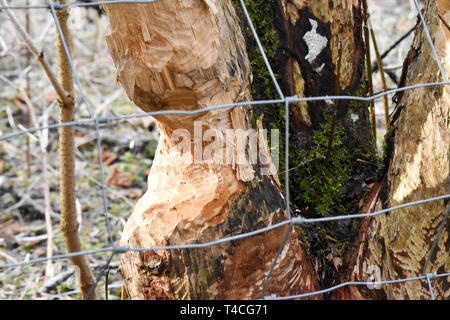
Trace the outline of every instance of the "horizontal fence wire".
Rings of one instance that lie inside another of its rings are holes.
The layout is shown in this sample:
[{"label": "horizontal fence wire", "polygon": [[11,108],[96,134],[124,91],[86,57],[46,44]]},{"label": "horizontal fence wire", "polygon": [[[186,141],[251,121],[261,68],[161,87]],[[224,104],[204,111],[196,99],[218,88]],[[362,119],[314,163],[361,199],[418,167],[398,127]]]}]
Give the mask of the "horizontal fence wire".
[{"label": "horizontal fence wire", "polygon": [[[263,47],[249,15],[244,0],[239,0],[246,19],[272,81],[280,98],[271,100],[250,101],[212,106],[189,111],[185,110],[169,110],[137,113],[126,115],[101,117],[94,115],[86,94],[82,86],[55,12],[65,8],[101,6],[119,4],[148,4],[153,2],[166,0],[121,0],[63,3],[46,1],[43,5],[12,5],[0,6],[0,11],[5,10],[8,15],[13,15],[11,9],[48,9],[52,16],[61,39],[77,86],[80,92],[82,102],[87,108],[90,118],[70,122],[53,124],[17,131],[0,136],[0,141],[8,140],[22,135],[35,133],[39,131],[71,126],[95,126],[102,194],[103,212],[108,233],[109,247],[76,252],[28,260],[16,263],[0,264],[0,269],[12,268],[54,260],[68,259],[72,257],[102,253],[111,253],[101,272],[97,276],[95,284],[91,289],[87,297],[95,290],[100,279],[109,267],[114,256],[121,253],[166,250],[195,249],[218,245],[228,242],[243,239],[283,227],[289,226],[265,280],[261,295],[261,299],[272,300],[283,300],[305,298],[330,292],[346,286],[377,286],[415,281],[427,281],[431,299],[435,299],[430,281],[443,277],[450,276],[450,272],[438,274],[427,273],[427,267],[447,221],[450,210],[450,204],[444,217],[424,265],[422,276],[382,281],[350,281],[325,289],[312,292],[288,296],[265,295],[268,283],[275,268],[279,257],[284,248],[288,236],[294,226],[309,223],[324,223],[334,221],[371,217],[392,212],[401,209],[450,198],[450,194],[410,202],[375,212],[308,219],[298,216],[292,217],[290,210],[289,187],[289,172],[296,168],[289,168],[288,148],[289,144],[289,106],[293,103],[315,101],[353,100],[364,101],[372,101],[394,93],[434,86],[443,86],[450,85],[449,81],[438,55],[424,17],[416,0],[414,2],[438,67],[444,81],[440,82],[417,84],[388,90],[366,97],[336,95],[332,96],[301,97],[284,95],[268,60]],[[199,114],[215,110],[242,107],[248,107],[269,104],[283,104],[286,110],[285,115],[285,178],[286,210],[287,220],[264,228],[203,243],[196,243],[145,248],[137,248],[122,246],[115,246],[107,208],[106,189],[103,173],[103,167],[101,141],[101,124],[151,116],[166,115],[190,115]]]}]

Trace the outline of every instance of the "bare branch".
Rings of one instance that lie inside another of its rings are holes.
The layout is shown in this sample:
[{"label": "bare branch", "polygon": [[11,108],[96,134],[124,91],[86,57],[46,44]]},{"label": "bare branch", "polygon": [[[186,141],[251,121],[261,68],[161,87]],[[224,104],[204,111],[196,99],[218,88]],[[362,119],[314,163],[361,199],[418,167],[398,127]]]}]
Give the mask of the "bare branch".
[{"label": "bare branch", "polygon": [[[38,61],[41,65],[60,99],[62,101],[66,104],[73,103],[73,97],[67,94],[57,79],[56,75],[52,71],[50,66],[46,59],[45,59],[43,51],[38,49],[29,35],[24,29],[21,25],[17,18],[14,14],[10,9],[5,9],[5,13],[25,43],[28,48]],[[3,7],[7,6],[6,0],[0,0]]]}]

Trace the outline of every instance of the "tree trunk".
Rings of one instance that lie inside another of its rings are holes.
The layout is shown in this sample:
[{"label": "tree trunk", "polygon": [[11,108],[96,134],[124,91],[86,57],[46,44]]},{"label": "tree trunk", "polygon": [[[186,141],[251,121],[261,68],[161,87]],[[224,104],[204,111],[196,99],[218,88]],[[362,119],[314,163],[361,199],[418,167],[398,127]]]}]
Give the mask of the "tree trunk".
[{"label": "tree trunk", "polygon": [[[289,162],[292,205],[301,216],[311,218],[355,213],[360,210],[359,204],[368,189],[368,185],[375,181],[377,173],[378,158],[372,134],[367,102],[348,100],[327,101],[319,100],[290,105],[290,129]],[[272,22],[277,30],[279,44],[275,55],[280,78],[287,94],[303,97],[342,95],[367,96],[368,90],[365,73],[365,46],[362,33],[363,22],[361,1],[309,1],[277,0]],[[307,239],[309,250],[321,287],[325,288],[337,284],[338,273],[349,243],[357,230],[353,221],[346,220],[335,223],[301,225],[300,229]],[[264,108],[266,127],[284,127],[284,114],[276,114],[268,108]],[[255,12],[255,18],[268,16]],[[280,173],[286,168],[281,160]],[[271,34],[266,30],[260,30],[260,34]],[[268,40],[265,46],[271,48]],[[283,175],[280,180],[285,183]]]},{"label": "tree trunk", "polygon": [[[449,194],[449,133],[450,95],[448,86],[436,86],[407,91],[398,95],[398,103],[390,118],[392,129],[387,135],[386,170],[382,180],[373,191],[366,208],[374,211],[413,201]],[[362,224],[359,236],[348,255],[348,265],[341,279],[367,281],[379,281],[401,279],[420,276],[425,273],[446,273],[450,269],[448,226],[447,222],[426,270],[424,270],[425,263],[448,208],[448,201],[440,200],[391,212],[387,214],[365,219]],[[423,83],[444,81],[440,72],[422,24],[420,24],[404,66],[405,77],[401,86]],[[376,298],[399,299],[430,299],[427,280],[387,285],[375,290],[359,287],[344,288],[335,293],[335,298],[358,299]],[[448,21],[450,17],[450,2],[437,0],[426,2],[424,16],[439,57],[447,74],[450,74],[450,31],[440,19],[439,14]],[[449,299],[449,280],[445,277],[431,281],[435,299]]]},{"label": "tree trunk", "polygon": [[[258,165],[252,165],[249,158],[238,159],[237,140],[227,141],[233,147],[226,152],[236,156],[231,165],[222,160],[224,155],[215,154],[210,160],[205,158],[208,137],[203,139],[201,131],[212,132],[216,142],[228,139],[224,132],[228,129],[248,130],[251,113],[240,107],[219,110],[195,115],[171,115],[157,116],[161,137],[148,181],[149,187],[129,219],[121,240],[122,245],[133,247],[146,247],[202,243],[254,230],[286,220],[285,199],[278,185],[276,171],[269,175],[262,174]],[[192,110],[215,105],[250,100],[251,70],[237,15],[231,1],[192,1],[170,0],[142,5],[117,5],[106,7],[111,27],[107,40],[118,71],[118,77],[130,98],[145,111],[170,110]],[[130,252],[122,255],[120,270],[130,297],[134,299],[227,299],[260,298],[265,279],[287,230],[287,226],[257,236],[200,249],[188,249],[169,251]],[[286,245],[265,294],[306,292],[318,289],[309,259],[298,232],[294,230],[289,235]],[[181,136],[185,148],[180,156],[180,148],[176,143]],[[259,138],[260,145],[266,142]]]},{"label": "tree trunk", "polygon": [[[254,164],[249,157],[250,149],[242,159],[238,143],[223,132],[228,129],[248,130],[251,126],[283,129],[285,116],[290,116],[289,162],[292,208],[303,217],[319,217],[359,212],[370,185],[376,181],[379,161],[370,127],[369,103],[351,100],[319,101],[290,104],[289,115],[284,114],[284,106],[271,105],[262,107],[225,109],[193,115],[156,115],[161,138],[148,181],[149,188],[129,219],[121,240],[122,246],[141,247],[202,243],[262,228],[287,219],[285,200],[282,190],[287,181],[283,175],[277,176],[270,161]],[[225,103],[277,98],[277,94],[238,2],[229,0],[167,0],[148,4],[106,6],[111,28],[107,41],[118,71],[118,78],[130,98],[145,111],[174,110],[192,110]],[[368,90],[365,72],[365,46],[362,35],[363,23],[360,0],[329,1],[268,0],[264,1],[244,0],[285,96],[313,96],[350,95],[367,96]],[[253,237],[200,249],[129,252],[122,255],[120,271],[131,299],[227,299],[260,298],[266,276],[288,227]],[[357,262],[351,241],[358,236],[364,244],[371,243],[364,232],[373,221],[364,220],[362,225],[347,220],[335,223],[302,225],[292,230],[265,293],[283,296],[313,291],[347,280]],[[207,159],[201,152],[215,143],[227,141],[234,146],[228,152],[234,160],[231,165],[222,159],[226,156],[217,153]],[[398,204],[413,198],[388,200],[391,182],[383,184],[384,206]],[[260,159],[270,158],[264,138],[258,134],[258,144],[263,146]],[[409,92],[426,101],[425,92],[444,92],[437,89]],[[432,239],[438,218],[423,234]],[[378,198],[376,183],[366,207]],[[401,159],[404,147],[392,141]],[[340,291],[341,297],[357,297],[345,289]],[[279,150],[282,155],[286,147],[281,133]],[[280,172],[284,172],[287,163],[280,156]],[[400,158],[389,166],[402,170]],[[424,72],[419,80],[428,81],[434,77]],[[417,197],[426,197],[430,194],[418,189]],[[202,140],[199,136],[208,129],[213,130]],[[395,127],[395,139],[399,139],[400,128]],[[422,50],[423,59],[431,57]],[[435,204],[421,209],[430,210]],[[409,123],[403,131],[413,127]],[[180,157],[180,145],[184,152]],[[351,276],[359,280],[359,274]]]}]

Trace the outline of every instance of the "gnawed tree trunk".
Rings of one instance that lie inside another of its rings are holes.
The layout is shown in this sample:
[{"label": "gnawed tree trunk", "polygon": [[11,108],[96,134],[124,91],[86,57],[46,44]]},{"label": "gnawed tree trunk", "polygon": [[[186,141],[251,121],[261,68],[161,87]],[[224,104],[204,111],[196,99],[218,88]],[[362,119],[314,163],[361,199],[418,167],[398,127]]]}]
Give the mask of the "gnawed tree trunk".
[{"label": "gnawed tree trunk", "polygon": [[[393,115],[393,130],[388,141],[387,169],[382,184],[376,183],[367,197],[368,185],[377,179],[378,160],[371,132],[367,103],[349,100],[301,102],[290,106],[290,176],[292,207],[306,218],[358,212],[365,201],[364,211],[379,209],[410,201],[447,193],[448,165],[448,89],[438,87],[409,91],[400,96],[399,109]],[[111,26],[108,44],[119,72],[118,77],[131,99],[145,111],[177,109],[192,110],[219,104],[276,97],[276,92],[237,2],[213,0],[203,1],[165,0],[150,4],[108,6],[107,11]],[[202,121],[202,130],[248,129],[263,112],[265,128],[284,128],[284,107],[272,106],[254,108],[257,117],[246,109],[237,108],[192,115],[156,116],[162,135],[149,179],[149,190],[139,202],[124,231],[122,244],[133,247],[145,247],[205,242],[257,229],[286,219],[285,202],[276,173],[262,175],[259,167],[245,161],[229,166],[206,162],[192,164],[200,145],[191,139],[197,135],[194,121]],[[434,203],[362,221],[361,225],[349,220],[325,224],[303,225],[291,232],[266,294],[282,295],[297,294],[351,280],[379,280],[395,279],[418,275],[442,219],[444,203]],[[349,95],[366,96],[368,91],[365,77],[361,3],[357,0],[336,1],[246,0],[249,11],[285,94],[303,96]],[[259,236],[201,249],[130,253],[122,255],[121,272],[131,298],[230,298],[259,298],[264,280],[286,230],[282,228]],[[407,61],[408,75],[402,85],[440,80],[432,55],[421,28]],[[378,291],[369,291],[359,288],[345,288],[333,294],[333,298],[428,298],[426,283],[410,282],[405,285],[392,285]],[[448,12],[442,1],[428,1],[426,15],[439,53],[448,69],[448,32],[438,20],[437,9],[444,18]],[[448,270],[448,233],[444,232],[429,270],[441,272]],[[186,130],[180,136],[189,138],[188,157],[180,159],[177,142],[171,139],[180,127]],[[443,279],[432,282],[439,298],[445,297],[448,284]],[[280,175],[281,185],[286,183],[284,176]],[[280,150],[282,155],[284,148],[282,136]],[[348,246],[356,234],[358,240]],[[282,173],[286,163],[280,161]],[[203,141],[203,150],[209,144]],[[330,154],[329,141],[333,142]]]},{"label": "gnawed tree trunk", "polygon": [[[378,159],[370,128],[369,103],[352,100],[325,101],[320,100],[292,104],[290,110],[291,114],[289,167],[293,169],[290,174],[291,196],[294,208],[304,217],[310,218],[355,213],[360,210],[359,204],[368,189],[368,185],[375,181]],[[276,0],[274,23],[278,31],[277,61],[283,86],[287,94],[302,97],[342,95],[367,96],[368,92],[365,74],[365,46],[362,32],[363,22],[361,1],[354,0],[342,1],[310,1]],[[301,225],[300,227],[308,242],[310,254],[322,288],[338,284],[337,276],[349,243],[355,233],[355,224],[348,220],[334,223]],[[266,108],[264,112],[267,126],[283,127],[284,116],[275,114]],[[280,170],[285,169],[282,162]]]},{"label": "gnawed tree trunk", "polygon": [[[388,132],[386,163],[387,168],[383,180],[374,188],[366,208],[374,211],[408,202],[449,194],[450,94],[449,86],[440,86],[417,89],[400,94],[396,109],[391,116],[392,131]],[[362,224],[359,236],[348,256],[346,270],[341,280],[380,281],[409,278],[422,275],[426,260],[449,205],[448,201],[441,200],[417,206],[411,207],[364,220]],[[438,82],[443,80],[422,24],[420,24],[415,36],[414,41],[404,65],[406,76],[401,86],[432,82]],[[375,290],[359,287],[344,288],[335,293],[334,298],[357,299],[429,299],[430,294],[426,280],[387,285]],[[450,2],[443,0],[426,2],[424,14],[429,30],[446,73],[450,75],[450,30],[440,21],[439,13],[446,21],[450,21]],[[450,269],[448,221],[427,267],[426,273],[447,273]],[[450,294],[448,277],[432,280],[432,287],[436,299],[448,299]]]},{"label": "gnawed tree trunk", "polygon": [[[118,70],[118,77],[130,98],[145,111],[176,109],[192,110],[215,105],[250,100],[251,70],[237,15],[231,1],[216,0],[200,1],[166,0],[148,4],[129,5],[123,4],[106,7],[112,31],[106,39]],[[148,180],[149,189],[139,202],[125,228],[121,244],[132,247],[147,247],[207,242],[271,225],[286,219],[285,199],[278,185],[276,171],[271,175],[262,175],[259,168],[245,161],[228,166],[206,161],[196,162],[198,148],[202,145],[204,151],[207,143],[199,144],[192,140],[197,133],[194,121],[201,121],[203,131],[210,129],[219,134],[226,129],[248,129],[250,113],[241,108],[236,108],[185,116],[181,115],[157,116],[161,138]],[[246,239],[200,249],[151,252],[130,252],[122,255],[120,270],[130,297],[136,299],[229,299],[260,298],[264,281],[288,227]],[[290,234],[276,269],[270,281],[266,294],[294,294],[318,289],[309,259],[298,232],[294,230]],[[187,141],[188,152],[180,160],[180,151],[171,137],[184,129],[181,134]]]}]

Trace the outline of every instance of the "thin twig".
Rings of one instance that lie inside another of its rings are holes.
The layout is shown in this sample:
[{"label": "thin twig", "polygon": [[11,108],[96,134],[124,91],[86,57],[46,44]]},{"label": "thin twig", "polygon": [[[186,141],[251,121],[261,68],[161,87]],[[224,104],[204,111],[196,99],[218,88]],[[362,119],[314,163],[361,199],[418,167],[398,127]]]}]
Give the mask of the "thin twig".
[{"label": "thin twig", "polygon": [[[47,237],[47,257],[50,258],[53,256],[53,229],[51,217],[51,208],[50,191],[48,173],[47,167],[48,165],[47,156],[47,152],[46,148],[48,144],[45,142],[49,140],[44,137],[44,134],[49,132],[38,132],[40,147],[42,155],[42,176],[43,180],[44,200],[44,208],[46,225]],[[20,86],[20,91],[23,99],[28,108],[29,112],[29,119],[30,123],[34,126],[38,126],[33,106],[27,93],[21,84]],[[51,259],[47,260],[45,275],[47,277],[52,277],[54,273],[54,269],[53,264]]]},{"label": "thin twig", "polygon": [[[331,126],[331,130],[328,144],[327,153],[325,159],[329,160],[330,157],[332,152],[332,146],[334,139],[337,116],[339,105],[340,100],[336,100],[334,103],[334,112]],[[341,71],[342,49],[342,45],[340,40],[338,44],[338,48],[337,71],[335,87],[335,94],[338,95],[340,91],[340,77]]]},{"label": "thin twig", "polygon": [[[367,75],[369,95],[373,97],[373,86],[372,71],[371,60],[369,32],[368,18],[369,16],[368,11],[367,0],[362,0],[363,8],[364,33],[366,60]],[[371,126],[374,143],[376,143],[376,128],[375,111],[374,102],[372,99],[370,102],[370,114]]]},{"label": "thin twig", "polygon": [[[417,25],[416,25],[409,30],[395,42],[381,55],[381,60],[385,60],[383,59],[388,56],[391,51],[395,49],[398,45],[411,35],[417,28]],[[378,64],[376,63],[375,62],[372,66],[372,72],[374,72],[378,71]],[[385,66],[385,70],[387,69]]]},{"label": "thin twig", "polygon": [[[31,158],[30,143],[30,138],[31,137],[27,136],[26,141],[27,146],[26,155],[26,173],[27,179],[30,175],[31,170],[30,167]],[[26,26],[26,30],[27,34],[30,34],[30,17],[29,10],[26,10],[25,13]],[[30,94],[30,80],[28,72],[26,74],[26,87],[25,91],[29,96]],[[26,62],[27,68],[30,66],[31,62],[31,54],[30,50],[27,50],[26,55]],[[32,125],[31,117],[30,114],[30,110],[28,110],[27,119],[27,126],[29,129]],[[31,0],[27,0],[27,5],[29,5]]]},{"label": "thin twig", "polygon": [[17,259],[16,259],[12,256],[3,251],[0,251],[0,256],[1,256],[13,263],[17,263]]},{"label": "thin twig", "polygon": [[110,300],[108,298],[108,281],[110,269],[110,267],[109,265],[105,272],[105,299],[106,301]]},{"label": "thin twig", "polygon": [[[382,86],[383,92],[386,92],[387,90],[386,80],[382,63],[374,31],[369,20],[369,28],[374,49],[376,57],[378,67],[380,71],[381,82]],[[388,98],[385,94],[383,97],[384,106],[385,120],[385,124],[386,130],[389,130],[389,105]]]},{"label": "thin twig", "polygon": [[[65,244],[68,253],[81,251],[82,247],[78,232],[75,186],[75,165],[74,138],[75,128],[71,126],[61,128],[59,137],[60,159],[60,191],[61,213],[60,228],[63,234]],[[51,12],[54,18],[58,36],[56,41],[58,74],[58,78],[64,91],[73,96],[74,84],[74,73],[72,67],[70,55],[68,51],[72,48],[72,39],[70,30],[67,22],[69,17],[69,13],[67,8],[60,10],[56,12],[54,6],[50,6]],[[83,299],[88,297],[95,301],[97,297],[95,288],[91,290],[95,282],[93,273],[85,256],[79,256],[70,258],[71,264],[79,270],[79,283]],[[73,121],[75,106],[73,100],[68,103],[59,100],[60,114],[60,123],[66,123]],[[67,0],[60,0],[58,4],[67,4]]]},{"label": "thin twig", "polygon": [[[36,47],[31,38],[28,34],[23,28],[20,24],[17,18],[14,14],[10,9],[5,9],[5,13],[22,39],[24,40],[26,45],[41,65],[45,73],[49,79],[60,99],[62,101],[66,104],[73,103],[73,97],[66,94],[65,90],[62,87],[54,73],[53,73],[49,64],[45,58],[43,52]],[[7,6],[6,0],[0,0],[3,7]]]}]

